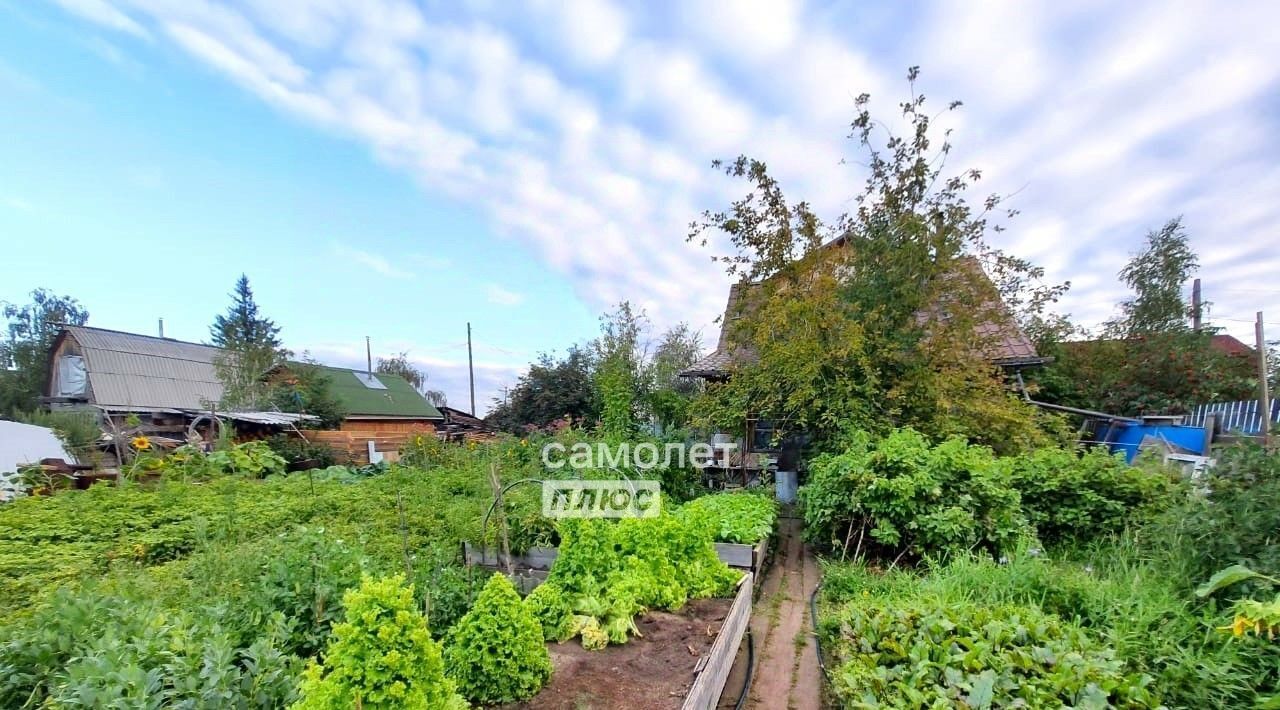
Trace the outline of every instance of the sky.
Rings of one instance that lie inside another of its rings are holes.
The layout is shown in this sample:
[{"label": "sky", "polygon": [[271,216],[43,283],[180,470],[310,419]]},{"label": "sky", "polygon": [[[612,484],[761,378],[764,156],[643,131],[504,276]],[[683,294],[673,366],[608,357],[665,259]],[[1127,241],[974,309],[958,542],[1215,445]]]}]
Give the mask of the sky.
[{"label": "sky", "polygon": [[938,121],[952,132],[947,168],[983,170],[975,200],[995,192],[1020,213],[991,242],[1046,268],[1046,282],[1072,282],[1057,310],[1088,326],[1106,320],[1126,293],[1116,274],[1147,233],[1180,214],[1199,254],[1209,321],[1252,343],[1254,312],[1264,310],[1271,333],[1280,334],[1280,6],[1267,2],[710,2],[334,0],[0,0],[0,301],[21,302],[38,286],[79,298],[96,326],[152,334],[163,317],[166,336],[202,342],[239,274],[248,274],[262,311],[282,326],[286,346],[330,364],[361,367],[368,335],[376,357],[405,352],[456,407],[468,408],[466,328],[472,324],[478,409],[484,411],[536,356],[593,338],[600,314],[625,299],[645,309],[657,330],[684,320],[714,343],[729,281],[706,248],[686,241],[689,222],[745,192],[710,164],[743,153],[765,160],[788,192],[831,220],[849,208],[864,178],[859,147],[847,138],[859,93],[892,131],[896,105],[910,96],[906,67],[922,67],[916,88],[938,112],[952,99],[965,104]]}]

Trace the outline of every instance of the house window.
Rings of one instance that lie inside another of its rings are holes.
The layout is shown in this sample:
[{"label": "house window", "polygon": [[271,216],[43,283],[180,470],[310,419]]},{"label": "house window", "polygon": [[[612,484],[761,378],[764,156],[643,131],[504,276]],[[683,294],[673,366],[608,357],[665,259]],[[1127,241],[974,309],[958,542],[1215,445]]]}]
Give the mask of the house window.
[{"label": "house window", "polygon": [[378,390],[386,390],[387,388],[376,376],[370,373],[360,372],[354,372],[355,377],[367,388]]}]

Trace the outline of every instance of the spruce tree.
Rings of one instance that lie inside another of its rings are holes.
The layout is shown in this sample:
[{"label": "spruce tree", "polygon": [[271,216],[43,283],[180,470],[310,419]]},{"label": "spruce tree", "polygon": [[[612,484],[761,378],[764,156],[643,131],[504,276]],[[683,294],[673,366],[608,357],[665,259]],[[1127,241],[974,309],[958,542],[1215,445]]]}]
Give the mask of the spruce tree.
[{"label": "spruce tree", "polygon": [[224,350],[214,361],[215,368],[223,386],[223,392],[218,405],[223,410],[257,410],[270,406],[270,389],[266,380],[267,373],[288,358],[290,353],[283,348],[279,335],[280,328],[270,319],[261,316],[246,275],[241,274],[232,295],[232,303],[225,315],[217,315],[210,329],[212,344]]},{"label": "spruce tree", "polygon": [[211,340],[213,345],[231,350],[238,350],[245,346],[266,346],[278,351],[281,347],[279,335],[280,328],[269,318],[261,317],[246,275],[242,274],[236,283],[235,290],[231,293],[232,303],[225,315],[217,315],[211,327]]}]

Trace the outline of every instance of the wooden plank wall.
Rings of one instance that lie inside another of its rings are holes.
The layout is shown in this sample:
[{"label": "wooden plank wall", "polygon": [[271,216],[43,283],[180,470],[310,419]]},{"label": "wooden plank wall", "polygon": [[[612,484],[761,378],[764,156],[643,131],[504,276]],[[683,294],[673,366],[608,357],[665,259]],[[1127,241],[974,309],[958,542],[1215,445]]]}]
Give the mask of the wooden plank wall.
[{"label": "wooden plank wall", "polygon": [[323,444],[332,449],[340,462],[358,466],[369,464],[368,442],[374,442],[376,450],[386,455],[389,460],[394,460],[398,455],[399,450],[414,436],[424,432],[386,433],[371,431],[320,430],[301,430],[301,435],[310,442]]},{"label": "wooden plank wall", "polygon": [[339,430],[362,434],[369,433],[386,434],[434,433],[436,429],[435,425],[429,422],[421,420],[400,420],[396,419],[374,420],[346,419],[342,423]]}]

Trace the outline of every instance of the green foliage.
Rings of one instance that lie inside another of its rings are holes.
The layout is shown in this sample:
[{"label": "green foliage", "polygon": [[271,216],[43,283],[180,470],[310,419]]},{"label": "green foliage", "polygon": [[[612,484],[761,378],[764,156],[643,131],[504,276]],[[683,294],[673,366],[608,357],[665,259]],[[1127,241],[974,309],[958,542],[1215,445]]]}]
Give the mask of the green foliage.
[{"label": "green foliage", "polygon": [[336,457],[332,448],[321,443],[314,443],[300,437],[283,434],[277,434],[265,440],[268,446],[291,466],[300,463],[310,463],[309,468],[323,469],[336,464]]},{"label": "green foliage", "polygon": [[[95,486],[85,491],[68,490],[49,497],[23,498],[0,507],[0,608],[12,615],[38,602],[42,595],[67,582],[98,576],[116,567],[150,566],[186,557],[211,536],[222,544],[240,544],[280,534],[299,524],[323,528],[327,534],[352,541],[360,540],[370,556],[402,568],[404,542],[414,551],[438,542],[455,550],[461,540],[481,540],[480,520],[492,499],[485,475],[478,466],[433,471],[429,477],[411,468],[393,467],[387,473],[352,484],[317,479],[304,472],[260,481],[238,476],[215,477],[204,483],[164,480],[154,486]],[[516,489],[508,497],[511,506],[535,507],[535,495]],[[397,501],[402,501],[406,514],[402,537]]]},{"label": "green foliage", "polygon": [[571,346],[564,356],[558,359],[549,354],[542,354],[519,379],[503,400],[495,400],[486,421],[498,430],[518,434],[525,434],[531,429],[547,429],[566,419],[575,422],[594,422],[598,416],[598,408],[592,379],[593,365],[591,353],[583,349]]},{"label": "green foliage", "polygon": [[714,541],[721,542],[754,544],[773,533],[777,512],[777,503],[771,496],[750,492],[734,492],[709,495],[694,499],[680,508],[679,514],[696,524],[709,526],[714,532]]},{"label": "green foliage", "polygon": [[1159,467],[1127,466],[1122,456],[1110,454],[1104,448],[1093,448],[1082,453],[1056,448],[1044,448],[1022,455],[1000,459],[999,464],[1010,472],[1010,482],[1020,493],[1022,510],[1042,541],[1051,544],[1071,541],[1080,542],[1120,532],[1135,514],[1168,508],[1185,496],[1186,491],[1174,481],[1172,474]]},{"label": "green foliage", "polygon": [[1171,708],[1254,708],[1266,697],[1280,692],[1280,644],[1250,634],[1237,638],[1216,629],[1235,630],[1235,624],[1215,602],[1197,604],[1190,588],[1205,578],[1187,577],[1190,567],[1179,560],[1191,541],[1146,525],[1117,539],[1101,539],[1061,561],[1014,550],[1004,565],[984,556],[957,556],[944,565],[931,566],[926,570],[876,572],[857,565],[830,565],[824,569],[822,618],[849,599],[879,600],[896,607],[926,599],[942,608],[969,607],[1030,607],[1080,626],[1098,641],[1113,649],[1129,675],[1143,674],[1151,677],[1150,691]]},{"label": "green foliage", "polygon": [[655,518],[629,518],[614,522],[598,519],[560,520],[561,546],[547,581],[562,590],[579,618],[572,625],[575,633],[582,633],[584,648],[601,648],[597,627],[608,642],[619,644],[637,633],[633,618],[646,609],[676,610],[689,599],[728,595],[742,576],[719,560],[713,544],[714,531],[709,525],[666,512]]},{"label": "green foliage", "polygon": [[376,580],[367,577],[359,588],[344,594],[345,621],[336,625],[322,663],[311,663],[304,673],[300,689],[301,698],[293,707],[299,710],[360,708],[393,710],[404,709],[466,708],[465,702],[457,696],[453,682],[446,677],[440,648],[431,638],[425,619],[414,607],[413,590],[399,576]]},{"label": "green foliage", "polygon": [[871,549],[892,558],[906,554],[916,557],[949,555],[981,548],[999,556],[1026,538],[1031,530],[1022,513],[1019,496],[1007,471],[998,464],[991,451],[953,438],[933,447],[914,430],[901,429],[872,445],[867,436],[856,436],[844,454],[818,456],[811,464],[809,483],[799,489],[806,525],[806,536],[816,543],[845,552]]},{"label": "green foliage", "polygon": [[543,583],[537,587],[522,601],[531,615],[540,623],[544,640],[561,642],[574,636],[573,617],[569,599],[558,585],[551,583]]},{"label": "green foliage", "polygon": [[1151,679],[1126,673],[1122,662],[1109,650],[1074,625],[1030,607],[943,604],[934,599],[887,601],[856,597],[825,618],[821,628],[825,648],[835,657],[832,691],[845,708],[912,707],[946,708],[955,707],[980,708],[1005,707],[1154,708],[1160,705],[1147,687]]},{"label": "green foliage", "polygon": [[141,455],[128,465],[125,473],[132,479],[143,473],[158,473],[171,480],[199,481],[221,476],[234,475],[255,478],[284,474],[287,464],[286,460],[273,449],[269,442],[260,440],[246,442],[207,453],[197,446],[185,445],[166,455],[148,453]]},{"label": "green foliage", "polygon": [[279,618],[265,619],[266,633],[244,646],[207,616],[170,612],[143,596],[115,596],[84,590],[59,592],[30,619],[0,631],[0,705],[7,707],[209,707],[280,708],[294,699],[298,660],[281,651],[278,641]]},{"label": "green foliage", "polygon": [[304,355],[303,360],[289,363],[272,376],[263,378],[267,381],[266,399],[273,407],[281,411],[314,415],[320,419],[314,426],[321,429],[333,429],[339,427],[348,414],[345,405],[332,393],[332,379],[317,363]]},{"label": "green foliage", "polygon": [[1042,372],[1030,372],[1032,384],[1041,388],[1046,401],[1131,416],[1153,413],[1186,413],[1200,403],[1249,399],[1256,386],[1256,364],[1252,358],[1233,356],[1212,346],[1213,327],[1195,333],[1188,323],[1190,312],[1181,292],[1198,267],[1198,260],[1179,217],[1147,235],[1145,247],[1126,264],[1119,276],[1133,291],[1133,296],[1120,304],[1121,315],[1103,326],[1102,339],[1062,342],[1077,334],[1061,328],[1047,336],[1042,353],[1055,358]]},{"label": "green foliage", "polygon": [[1198,584],[1223,568],[1235,564],[1244,565],[1256,570],[1280,571],[1280,546],[1277,542],[1277,533],[1280,529],[1280,455],[1248,442],[1215,451],[1216,464],[1196,481],[1203,494],[1193,496],[1158,519],[1147,531],[1152,539],[1179,540],[1183,543],[1171,554],[1167,564],[1182,570],[1189,587]]},{"label": "green foliage", "polygon": [[58,295],[40,287],[30,293],[31,303],[22,306],[12,303],[0,302],[0,313],[6,321],[6,328],[0,343],[0,415],[9,415],[36,410],[48,379],[49,351],[59,331],[59,324],[84,325],[90,316],[75,298]]},{"label": "green foliage", "polygon": [[[789,198],[763,162],[744,156],[716,166],[748,184],[749,193],[720,211],[708,211],[692,227],[690,238],[707,243],[711,234],[727,234],[733,251],[717,258],[732,277],[741,278],[738,313],[727,314],[728,347],[738,362],[727,384],[711,386],[697,409],[706,423],[737,428],[749,416],[765,416],[812,435],[820,447],[836,440],[847,426],[876,432],[890,423],[912,427],[940,440],[954,434],[1004,450],[1020,450],[1046,442],[1034,407],[1012,395],[1000,368],[992,365],[1000,341],[1037,316],[1066,289],[1041,285],[1043,270],[988,246],[988,216],[1002,213],[997,195],[972,207],[967,192],[982,176],[975,170],[943,174],[950,143],[935,144],[934,113],[924,108],[925,97],[912,89],[910,100],[901,103],[901,120],[888,122],[872,118],[867,94],[857,97],[852,138],[859,143],[868,178],[854,210],[823,220],[805,200]],[[890,123],[907,124],[907,132],[882,139],[879,131]],[[907,76],[913,84],[919,70],[912,67]]]},{"label": "green foliage", "polygon": [[91,410],[37,410],[18,414],[17,421],[52,429],[67,451],[83,463],[93,464],[99,457],[98,447],[103,432],[97,413]]},{"label": "green foliage", "polygon": [[495,573],[486,584],[470,610],[450,632],[445,655],[449,673],[464,696],[477,703],[492,704],[518,701],[533,697],[551,676],[552,668],[548,652],[544,644],[544,631],[539,621],[522,602],[511,582],[503,575]]},{"label": "green foliage", "polygon": [[261,315],[246,276],[241,274],[231,295],[232,302],[225,315],[216,315],[210,330],[211,343],[223,350],[214,360],[215,370],[223,387],[222,400],[217,403],[222,410],[261,410],[271,405],[272,393],[266,377],[269,372],[288,358],[289,352],[283,348],[279,335],[280,329],[272,320]]}]

